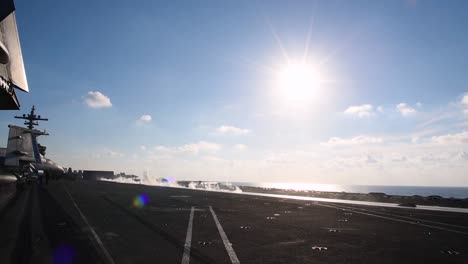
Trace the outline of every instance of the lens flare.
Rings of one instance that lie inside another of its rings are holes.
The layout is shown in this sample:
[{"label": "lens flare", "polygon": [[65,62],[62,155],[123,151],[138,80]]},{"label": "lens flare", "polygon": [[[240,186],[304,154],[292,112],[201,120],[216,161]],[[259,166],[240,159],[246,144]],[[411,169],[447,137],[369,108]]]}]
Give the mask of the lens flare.
[{"label": "lens flare", "polygon": [[169,176],[171,177],[168,177],[167,182],[169,185],[174,183],[175,181],[174,177],[173,176]]},{"label": "lens flare", "polygon": [[148,202],[148,196],[146,194],[142,194],[140,195],[139,195],[134,198],[132,203],[135,208],[143,208]]},{"label": "lens flare", "polygon": [[72,245],[66,244],[62,244],[55,248],[55,249],[53,253],[53,263],[56,264],[71,264],[75,262],[75,257],[76,259],[77,254],[75,250]]}]

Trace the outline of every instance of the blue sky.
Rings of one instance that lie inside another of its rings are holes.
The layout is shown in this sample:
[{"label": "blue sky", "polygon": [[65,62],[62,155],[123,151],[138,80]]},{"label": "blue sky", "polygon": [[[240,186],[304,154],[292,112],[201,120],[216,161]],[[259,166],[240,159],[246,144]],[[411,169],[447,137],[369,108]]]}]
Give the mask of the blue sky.
[{"label": "blue sky", "polygon": [[[48,146],[48,156],[64,166],[87,169],[110,169],[140,174],[147,169],[152,177],[171,177],[182,179],[372,184],[433,185],[468,185],[468,97],[464,97],[468,89],[468,34],[465,29],[468,4],[464,1],[199,1],[114,1],[49,1],[33,2],[17,1],[17,19],[30,89],[30,94],[20,94],[23,113],[33,104],[51,120],[43,125],[52,135],[41,140]],[[281,88],[278,80],[286,67],[299,61],[313,68],[313,82],[304,84],[306,89],[296,89],[289,78]],[[1,112],[2,127],[14,122],[11,117],[18,112]]]}]

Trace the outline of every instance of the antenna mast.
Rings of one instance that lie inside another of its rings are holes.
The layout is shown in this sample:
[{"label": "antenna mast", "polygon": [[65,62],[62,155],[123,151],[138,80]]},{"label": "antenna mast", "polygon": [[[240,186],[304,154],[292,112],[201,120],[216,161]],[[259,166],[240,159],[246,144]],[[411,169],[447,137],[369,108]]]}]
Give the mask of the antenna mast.
[{"label": "antenna mast", "polygon": [[20,119],[25,119],[24,125],[27,125],[28,129],[34,129],[34,127],[39,125],[39,123],[34,121],[48,121],[48,118],[41,118],[41,116],[35,114],[35,107],[33,104],[30,114],[24,114],[21,116],[15,116],[15,118]]}]

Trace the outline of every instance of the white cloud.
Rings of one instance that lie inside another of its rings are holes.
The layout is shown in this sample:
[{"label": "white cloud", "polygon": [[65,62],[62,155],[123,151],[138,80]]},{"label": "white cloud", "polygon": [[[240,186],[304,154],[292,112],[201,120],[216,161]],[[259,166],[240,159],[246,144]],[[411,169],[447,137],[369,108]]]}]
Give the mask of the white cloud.
[{"label": "white cloud", "polygon": [[88,107],[93,108],[107,108],[112,106],[112,104],[110,98],[98,91],[91,91],[87,93],[87,94],[84,98],[84,102]]},{"label": "white cloud", "polygon": [[112,158],[121,157],[126,156],[122,153],[110,150],[108,150],[104,153],[109,157],[114,157]]},{"label": "white cloud", "polygon": [[236,144],[234,147],[235,150],[239,151],[243,151],[247,149],[247,146],[243,144]]},{"label": "white cloud", "polygon": [[222,125],[216,129],[215,134],[226,135],[235,135],[237,136],[249,134],[251,131],[248,129],[239,128],[234,126],[224,125]]},{"label": "white cloud", "polygon": [[462,98],[460,102],[463,106],[464,105],[468,106],[468,93],[465,93]]},{"label": "white cloud", "polygon": [[202,160],[213,162],[223,162],[227,161],[223,159],[215,156],[206,155],[202,157]]},{"label": "white cloud", "polygon": [[362,104],[364,105],[350,106],[343,112],[348,115],[353,115],[357,116],[361,118],[369,117],[373,115],[374,114],[373,107],[371,104]]},{"label": "white cloud", "polygon": [[102,150],[96,151],[91,154],[92,157],[95,158],[120,158],[125,156],[125,154],[120,152],[115,151],[108,149],[104,149]]},{"label": "white cloud", "polygon": [[157,151],[166,152],[176,152],[177,150],[177,148],[175,147],[169,147],[160,145],[158,147],[157,145],[154,149]]},{"label": "white cloud", "polygon": [[465,93],[460,101],[460,105],[461,104],[463,108],[464,106],[463,113],[464,115],[468,117],[468,93]]},{"label": "white cloud", "polygon": [[440,136],[436,136],[432,137],[432,141],[439,144],[464,144],[468,143],[468,131],[464,131],[464,132],[453,134],[449,134]]},{"label": "white cloud", "polygon": [[377,163],[378,163],[378,160],[376,158],[369,154],[368,154],[364,156],[363,162],[370,164]]},{"label": "white cloud", "polygon": [[359,145],[374,144],[383,143],[383,139],[379,137],[358,136],[351,138],[345,138],[333,137],[329,139],[326,143],[323,143],[323,145],[330,146],[342,146]]},{"label": "white cloud", "polygon": [[163,152],[182,153],[186,153],[197,154],[202,152],[211,153],[215,153],[219,151],[222,147],[219,144],[210,142],[202,141],[198,141],[200,142],[187,144],[180,146],[156,146],[154,149],[157,151]]},{"label": "white cloud", "polygon": [[[328,135],[321,144],[312,141],[301,144],[284,144],[268,146],[254,146],[243,137],[232,137],[225,142],[221,141],[214,143],[197,140],[174,144],[166,143],[158,146],[140,142],[131,151],[136,151],[139,155],[132,159],[132,152],[125,151],[125,156],[121,159],[118,150],[105,152],[101,149],[95,151],[101,159],[95,159],[93,151],[84,153],[82,157],[62,160],[57,156],[58,162],[75,167],[109,169],[120,171],[132,170],[139,175],[143,169],[150,168],[153,174],[162,177],[172,176],[182,179],[205,180],[219,180],[222,176],[231,181],[247,181],[255,174],[259,181],[288,181],[288,175],[294,175],[294,181],[331,181],[342,184],[442,185],[468,185],[466,174],[468,170],[468,131],[468,116],[461,119],[464,110],[468,114],[468,104],[462,104],[462,95],[452,99],[450,104],[434,109],[432,105],[417,106],[416,102],[404,106],[413,108],[417,111],[414,115],[423,123],[403,123],[404,129],[393,130],[393,125],[383,130],[385,134],[368,134],[369,131],[376,131],[374,126],[367,132],[367,126],[357,128],[359,134],[334,134]],[[355,118],[371,116],[370,118],[388,114],[390,118],[385,118],[386,122],[401,122],[401,118],[394,119],[395,115],[401,116],[395,104],[376,104],[351,107],[341,115]],[[222,122],[215,127],[207,126],[200,129],[204,133],[222,133],[229,134],[247,127],[232,129],[230,124],[242,125]],[[284,138],[294,136],[286,131]],[[139,116],[134,116],[135,121],[146,112],[141,112]],[[241,152],[247,147],[240,143],[248,144],[247,151]],[[256,129],[249,134],[258,134]],[[225,127],[216,131],[221,124]],[[219,136],[220,140],[226,138]]]},{"label": "white cloud", "polygon": [[393,153],[393,155],[391,155],[390,160],[393,162],[404,162],[408,161],[408,158],[405,156],[398,153]]},{"label": "white cloud", "polygon": [[405,103],[401,103],[397,105],[396,106],[397,110],[404,116],[408,116],[413,114],[417,112],[415,109],[409,106]]},{"label": "white cloud", "polygon": [[150,115],[144,114],[146,115],[143,115],[137,120],[141,122],[147,122],[145,123],[150,122],[151,122],[152,118],[151,115]]},{"label": "white cloud", "polygon": [[145,151],[146,151],[147,147],[145,145],[141,145],[140,148],[140,150]]},{"label": "white cloud", "polygon": [[353,168],[358,168],[363,169],[367,168],[372,168],[379,165],[380,161],[372,154],[368,153],[368,154],[363,153],[350,156],[338,156],[325,160],[326,167],[338,169],[337,168],[345,169],[344,168],[350,169]]},{"label": "white cloud", "polygon": [[416,105],[419,109],[420,108],[424,105],[420,102],[417,102]]},{"label": "white cloud", "polygon": [[159,162],[163,161],[165,162],[169,161],[174,158],[171,155],[165,154],[160,155],[151,153],[146,159],[147,161],[152,162]]},{"label": "white cloud", "polygon": [[452,162],[457,161],[459,161],[458,152],[450,151],[445,151],[442,149],[437,150],[435,147],[433,150],[427,151],[418,156],[416,156],[416,160],[419,162],[424,164],[424,166],[439,166],[453,164]]}]

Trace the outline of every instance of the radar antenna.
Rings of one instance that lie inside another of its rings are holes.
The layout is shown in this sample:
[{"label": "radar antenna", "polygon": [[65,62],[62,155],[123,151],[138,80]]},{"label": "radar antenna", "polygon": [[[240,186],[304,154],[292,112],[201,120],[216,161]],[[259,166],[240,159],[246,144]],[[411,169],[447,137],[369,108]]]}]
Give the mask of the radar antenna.
[{"label": "radar antenna", "polygon": [[15,116],[15,118],[19,119],[23,119],[27,120],[23,123],[26,125],[27,125],[28,129],[34,129],[34,126],[38,126],[39,124],[40,123],[34,121],[48,121],[48,118],[41,118],[41,116],[35,114],[35,107],[33,104],[30,114],[24,114],[21,116]]}]

